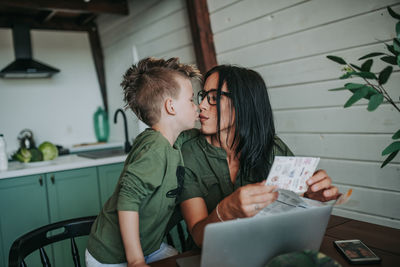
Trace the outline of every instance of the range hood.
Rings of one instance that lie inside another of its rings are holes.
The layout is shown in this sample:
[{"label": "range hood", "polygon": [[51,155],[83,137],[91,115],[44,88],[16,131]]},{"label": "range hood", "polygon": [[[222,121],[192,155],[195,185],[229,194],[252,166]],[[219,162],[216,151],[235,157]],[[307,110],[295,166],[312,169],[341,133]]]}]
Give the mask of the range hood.
[{"label": "range hood", "polygon": [[60,70],[55,68],[39,62],[32,59],[32,50],[31,45],[30,30],[28,26],[23,24],[15,24],[12,31],[13,37],[14,48],[15,56],[15,60],[0,71],[0,77],[5,78],[46,78],[51,76],[59,71]]}]

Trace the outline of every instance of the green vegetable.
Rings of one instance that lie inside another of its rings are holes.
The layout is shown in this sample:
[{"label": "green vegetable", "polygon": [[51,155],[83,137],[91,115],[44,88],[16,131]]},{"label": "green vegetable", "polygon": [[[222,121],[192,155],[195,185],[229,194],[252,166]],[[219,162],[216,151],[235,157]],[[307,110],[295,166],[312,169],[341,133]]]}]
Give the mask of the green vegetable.
[{"label": "green vegetable", "polygon": [[17,151],[17,152],[14,156],[15,159],[21,162],[22,162],[26,163],[30,161],[32,156],[31,152],[27,149],[26,148],[22,148]]},{"label": "green vegetable", "polygon": [[58,151],[57,147],[53,144],[49,142],[46,141],[39,145],[38,149],[42,152],[43,156],[43,160],[51,160],[55,159],[58,155]]},{"label": "green vegetable", "polygon": [[30,162],[44,161],[43,160],[43,155],[41,151],[36,148],[33,148],[29,150],[32,156]]}]

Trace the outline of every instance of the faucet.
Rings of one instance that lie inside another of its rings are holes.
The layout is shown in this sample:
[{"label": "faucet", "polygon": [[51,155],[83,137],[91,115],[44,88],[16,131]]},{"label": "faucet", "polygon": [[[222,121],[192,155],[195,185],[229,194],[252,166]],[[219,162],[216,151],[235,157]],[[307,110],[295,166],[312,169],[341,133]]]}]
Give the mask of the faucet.
[{"label": "faucet", "polygon": [[131,149],[131,145],[129,141],[128,136],[127,121],[126,116],[123,110],[121,109],[117,109],[114,115],[114,124],[118,123],[117,122],[118,113],[121,113],[123,116],[124,122],[125,140],[125,153],[128,153]]}]

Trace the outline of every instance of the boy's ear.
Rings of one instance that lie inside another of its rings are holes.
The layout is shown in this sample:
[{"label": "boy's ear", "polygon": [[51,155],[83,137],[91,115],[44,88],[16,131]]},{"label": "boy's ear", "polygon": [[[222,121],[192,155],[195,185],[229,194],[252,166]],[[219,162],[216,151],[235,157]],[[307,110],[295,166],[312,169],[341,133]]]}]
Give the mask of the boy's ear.
[{"label": "boy's ear", "polygon": [[174,102],[172,98],[167,98],[165,101],[165,109],[167,113],[167,114],[171,115],[175,115],[176,113],[176,111],[174,107]]}]

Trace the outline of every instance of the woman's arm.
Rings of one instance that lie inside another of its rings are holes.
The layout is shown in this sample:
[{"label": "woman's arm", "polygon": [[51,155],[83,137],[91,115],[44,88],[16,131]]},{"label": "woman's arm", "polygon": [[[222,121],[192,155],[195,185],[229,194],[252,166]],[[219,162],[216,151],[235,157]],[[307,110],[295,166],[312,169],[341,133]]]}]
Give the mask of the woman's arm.
[{"label": "woman's arm", "polygon": [[265,186],[264,182],[252,184],[241,187],[221,201],[213,211],[209,215],[208,213],[206,204],[203,198],[198,197],[186,200],[181,203],[181,210],[191,235],[196,244],[200,247],[202,246],[205,226],[210,223],[246,217],[252,217],[265,207],[277,199],[278,193],[273,191],[277,188],[274,186]]},{"label": "woman's arm", "polygon": [[189,232],[196,244],[200,247],[202,246],[204,229],[208,223],[215,222],[219,221],[215,211],[213,211],[209,216],[207,209],[206,204],[203,198],[197,197],[181,202],[180,206],[183,217],[187,225]]},{"label": "woman's arm", "polygon": [[118,215],[121,234],[123,241],[128,267],[142,267],[148,266],[145,261],[140,242],[139,231],[139,217],[138,212],[132,211],[118,211]]}]

